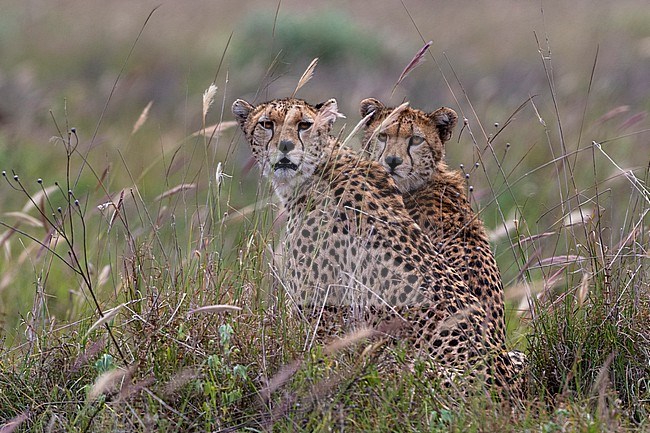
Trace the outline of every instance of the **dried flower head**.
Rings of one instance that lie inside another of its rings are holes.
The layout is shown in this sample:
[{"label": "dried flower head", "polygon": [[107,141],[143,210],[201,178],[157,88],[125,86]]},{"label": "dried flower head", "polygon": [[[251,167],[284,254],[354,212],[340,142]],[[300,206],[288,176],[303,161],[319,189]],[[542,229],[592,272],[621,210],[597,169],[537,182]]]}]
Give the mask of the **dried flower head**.
[{"label": "dried flower head", "polygon": [[214,101],[215,95],[216,95],[217,87],[213,82],[204,93],[203,96],[203,112],[202,112],[204,123],[205,121],[206,115]]}]

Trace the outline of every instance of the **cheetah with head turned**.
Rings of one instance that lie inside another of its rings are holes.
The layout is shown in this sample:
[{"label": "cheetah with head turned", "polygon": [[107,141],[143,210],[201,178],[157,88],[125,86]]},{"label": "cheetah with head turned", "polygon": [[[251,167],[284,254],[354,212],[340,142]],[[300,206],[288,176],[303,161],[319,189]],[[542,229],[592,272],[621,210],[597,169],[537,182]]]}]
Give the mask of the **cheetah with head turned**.
[{"label": "cheetah with head turned", "polygon": [[488,383],[508,388],[513,369],[509,359],[501,354],[501,345],[485,327],[485,311],[454,269],[431,246],[427,237],[409,215],[394,181],[381,166],[340,145],[330,134],[333,122],[338,114],[336,101],[332,99],[315,107],[299,99],[288,98],[271,101],[254,106],[242,100],[235,101],[232,110],[249,143],[264,176],[269,178],[288,215],[283,255],[284,259],[282,278],[286,284],[288,293],[305,311],[327,308],[344,316],[351,310],[363,312],[360,318],[379,330],[390,330],[393,337],[407,341],[417,353],[428,355],[435,364],[449,371],[468,371],[471,377],[483,377]]},{"label": "cheetah with head turned", "polygon": [[[483,224],[471,207],[465,191],[464,178],[461,173],[448,167],[444,159],[445,152],[444,144],[450,139],[458,118],[456,112],[450,108],[442,107],[430,113],[408,107],[399,112],[389,124],[385,122],[394,109],[385,106],[377,99],[367,98],[360,103],[360,113],[366,120],[364,127],[363,151],[380,164],[394,179],[411,216],[429,237],[437,250],[444,255],[450,265],[460,273],[464,281],[486,311],[486,326],[495,341],[505,343],[504,294],[501,276]],[[526,362],[525,355],[517,350],[509,353],[512,362],[521,370]]]},{"label": "cheetah with head turned", "polygon": [[375,99],[369,98],[361,102],[361,113],[363,117],[370,116],[364,126],[363,149],[393,177],[401,193],[410,215],[430,238],[434,245],[447,259],[449,264],[459,271],[466,284],[480,301],[487,314],[488,326],[493,336],[502,342],[505,334],[504,300],[501,276],[490,246],[483,224],[471,207],[465,192],[464,178],[458,171],[452,170],[444,162],[444,145],[450,138],[459,116],[451,109],[444,107],[429,113],[411,108],[404,108],[391,124],[378,129],[382,123],[393,110]]}]

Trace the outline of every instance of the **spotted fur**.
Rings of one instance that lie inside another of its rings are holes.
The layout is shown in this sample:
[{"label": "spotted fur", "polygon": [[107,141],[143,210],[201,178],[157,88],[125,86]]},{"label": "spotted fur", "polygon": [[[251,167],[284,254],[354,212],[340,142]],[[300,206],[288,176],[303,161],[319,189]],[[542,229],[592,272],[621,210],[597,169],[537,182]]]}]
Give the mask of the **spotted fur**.
[{"label": "spotted fur", "polygon": [[451,266],[458,270],[469,288],[480,301],[487,314],[488,329],[498,341],[503,341],[505,335],[504,302],[502,280],[483,225],[471,206],[466,195],[463,176],[457,171],[449,169],[444,160],[444,144],[450,138],[458,117],[453,110],[444,107],[430,113],[410,108],[403,109],[394,123],[379,131],[375,130],[392,110],[374,99],[367,99],[361,102],[361,114],[365,116],[374,112],[365,126],[364,149],[391,174],[402,194],[407,208],[413,218],[430,238],[436,247],[447,259]]},{"label": "spotted fur", "polygon": [[[428,355],[437,366],[470,372],[471,377],[484,377],[489,382],[506,387],[511,377],[509,360],[503,357],[500,344],[486,327],[486,314],[478,299],[467,287],[458,272],[431,246],[431,242],[409,214],[393,179],[380,165],[342,147],[329,135],[336,111],[336,101],[332,99],[315,107],[299,99],[280,99],[254,106],[238,99],[233,105],[233,111],[265,176],[270,179],[289,216],[284,244],[284,263],[281,275],[290,295],[313,320],[323,310],[340,319],[336,326],[345,327],[364,322],[410,344],[414,354]],[[494,354],[498,358],[498,368],[485,360]]]},{"label": "spotted fur", "polygon": [[[360,113],[368,119],[364,127],[363,149],[370,158],[379,162],[395,181],[403,197],[405,205],[411,216],[430,238],[435,248],[443,254],[451,266],[459,272],[463,280],[486,311],[486,326],[494,341],[505,344],[504,296],[501,276],[483,224],[471,207],[465,191],[464,178],[460,172],[449,168],[444,160],[445,152],[444,144],[450,139],[458,117],[453,110],[443,107],[430,113],[411,108],[404,108],[389,125],[384,121],[395,109],[386,107],[376,99],[369,98],[361,101]],[[514,350],[508,354],[517,370],[523,369],[526,362],[525,354]]]}]

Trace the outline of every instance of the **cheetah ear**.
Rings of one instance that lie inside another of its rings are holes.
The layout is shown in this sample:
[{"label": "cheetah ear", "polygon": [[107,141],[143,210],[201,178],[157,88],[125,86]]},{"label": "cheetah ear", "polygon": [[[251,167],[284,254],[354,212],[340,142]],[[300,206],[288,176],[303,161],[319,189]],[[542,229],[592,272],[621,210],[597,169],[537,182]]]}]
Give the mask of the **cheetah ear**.
[{"label": "cheetah ear", "polygon": [[313,130],[317,130],[323,127],[331,128],[336,119],[340,117],[344,118],[345,116],[341,113],[338,112],[338,105],[336,99],[332,98],[322,103],[316,105],[315,107],[318,111],[316,118],[314,122],[316,127]]},{"label": "cheetah ear", "polygon": [[247,118],[254,108],[251,104],[242,99],[237,99],[232,106],[232,112],[240,125],[243,128]]},{"label": "cheetah ear", "polygon": [[440,138],[443,143],[447,142],[452,137],[452,132],[456,125],[458,120],[458,114],[453,110],[446,107],[441,107],[441,108],[429,114],[430,119],[432,120],[437,129]]},{"label": "cheetah ear", "polygon": [[385,106],[381,102],[376,99],[372,98],[368,98],[361,101],[360,106],[360,113],[363,118],[370,116],[366,121],[365,125],[366,127],[370,125],[371,121],[373,121],[381,110],[385,108]]}]

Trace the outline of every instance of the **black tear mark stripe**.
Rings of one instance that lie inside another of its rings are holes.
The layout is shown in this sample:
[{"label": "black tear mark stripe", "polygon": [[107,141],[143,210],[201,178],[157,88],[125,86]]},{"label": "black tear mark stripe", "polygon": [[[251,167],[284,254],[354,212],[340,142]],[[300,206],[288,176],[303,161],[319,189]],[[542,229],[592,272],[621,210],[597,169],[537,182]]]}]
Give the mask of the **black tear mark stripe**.
[{"label": "black tear mark stripe", "polygon": [[[383,143],[382,145],[382,149],[377,159],[377,161],[381,161],[385,152],[387,147],[387,143]],[[375,137],[376,146],[379,145],[379,141],[377,137]]]},{"label": "black tear mark stripe", "polygon": [[[412,155],[411,154],[411,147],[408,143],[407,146],[407,154],[409,158],[411,167],[413,168],[414,166],[414,159]],[[398,130],[397,134],[399,138],[400,129],[402,128],[402,120],[400,120],[398,124]],[[410,133],[412,137],[413,131],[412,122],[411,125],[411,129]],[[408,130],[407,133],[409,132]]]},{"label": "black tear mark stripe", "polygon": [[[302,151],[304,152],[306,151],[306,147],[304,143],[301,134],[301,132],[297,127],[298,131],[298,140],[299,140],[302,147]],[[310,131],[310,129],[306,130],[309,131]]]},{"label": "black tear mark stripe", "polygon": [[[276,103],[272,103],[267,109],[264,113],[263,115],[271,121],[272,125],[273,125],[271,129],[271,136],[265,145],[265,149],[268,150],[269,148],[270,142],[274,140],[273,139],[275,135],[275,122],[272,121],[270,115],[272,111],[278,107]],[[258,121],[257,127],[258,126],[260,126]]]},{"label": "black tear mark stripe", "polygon": [[265,149],[268,151],[270,143],[272,142],[275,134],[275,124],[274,126],[271,130],[271,136],[267,141],[265,145]]}]

